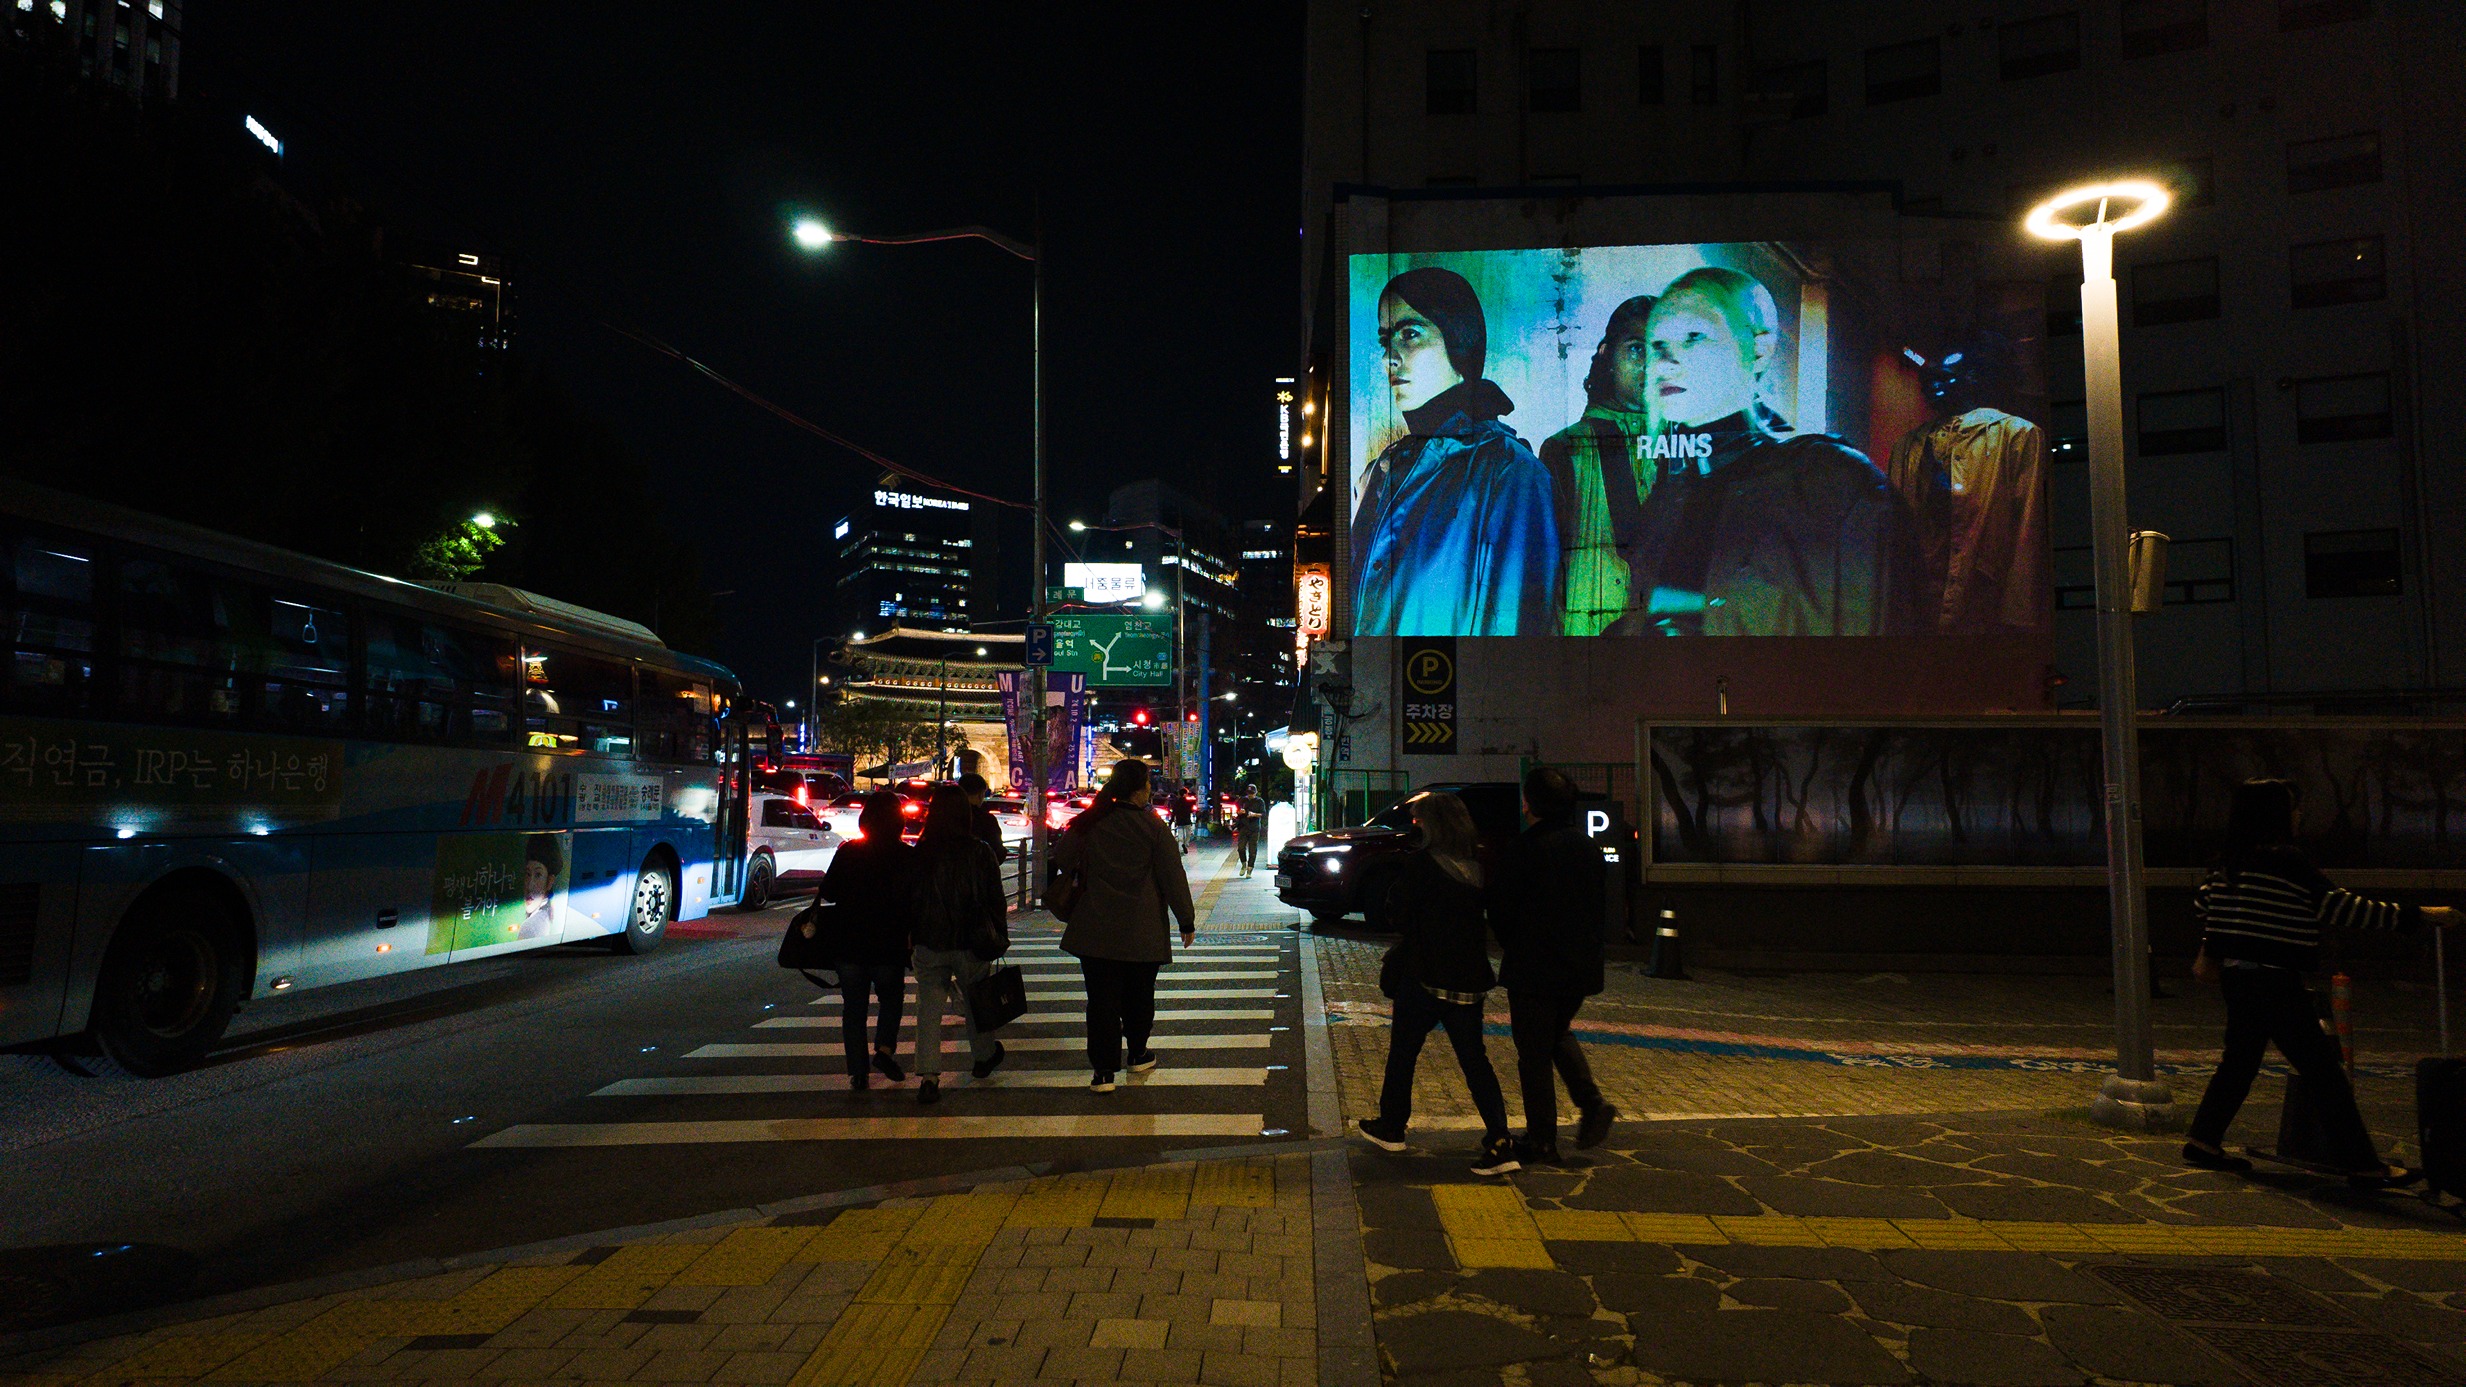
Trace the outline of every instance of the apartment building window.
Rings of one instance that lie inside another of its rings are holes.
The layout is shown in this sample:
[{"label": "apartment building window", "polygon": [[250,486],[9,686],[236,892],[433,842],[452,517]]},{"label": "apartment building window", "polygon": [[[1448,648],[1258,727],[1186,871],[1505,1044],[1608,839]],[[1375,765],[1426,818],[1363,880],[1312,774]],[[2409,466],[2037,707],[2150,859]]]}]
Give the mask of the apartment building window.
[{"label": "apartment building window", "polygon": [[2385,438],[2393,435],[2393,415],[2389,375],[2383,372],[2294,380],[2293,384],[2298,443],[2307,444]]},{"label": "apartment building window", "polygon": [[2279,28],[2283,33],[2368,18],[2372,12],[2371,0],[2278,0]]},{"label": "apartment building window", "polygon": [[1638,105],[1648,107],[1664,105],[1665,93],[1665,62],[1663,46],[1659,44],[1647,44],[1638,47]]},{"label": "apartment building window", "polygon": [[1712,106],[1720,103],[1718,45],[1698,44],[1692,46],[1690,57],[1690,99],[1692,104],[1699,106]]},{"label": "apartment building window", "polygon": [[2206,0],[2123,0],[2121,16],[2121,54],[2128,60],[2202,48],[2208,44]]},{"label": "apartment building window", "polygon": [[2081,65],[2078,13],[2065,12],[2001,24],[1997,30],[2000,75],[2004,81],[2019,80],[2076,69]]},{"label": "apartment building window", "polygon": [[1477,53],[1470,49],[1431,49],[1426,54],[1426,113],[1430,115],[1471,115],[1476,113]]},{"label": "apartment building window", "polygon": [[2168,547],[2162,602],[2166,605],[2191,605],[2229,603],[2235,601],[2233,544],[2230,538],[2176,539]]},{"label": "apartment building window", "polygon": [[1826,60],[1816,59],[1764,69],[1758,81],[1758,94],[1773,99],[1784,108],[1789,119],[1819,118],[1828,111],[1828,66]]},{"label": "apartment building window", "polygon": [[2306,598],[2325,599],[2396,596],[2402,593],[2402,563],[2397,529],[2375,529],[2308,533],[2304,536]]},{"label": "apartment building window", "polygon": [[2299,309],[2378,300],[2386,297],[2384,243],[2379,236],[2295,245],[2290,252],[2291,306]]},{"label": "apartment building window", "polygon": [[1573,48],[1532,48],[1527,53],[1528,109],[1536,113],[1566,113],[1581,111],[1580,50]]},{"label": "apartment building window", "polygon": [[2051,460],[2061,462],[2085,461],[2087,433],[2085,399],[2049,400],[2045,432],[2047,452]]},{"label": "apartment building window", "polygon": [[1941,92],[1941,50],[1939,41],[1931,36],[1924,39],[1869,48],[1865,54],[1866,103],[1871,106],[1936,95]]},{"label": "apartment building window", "polygon": [[2381,141],[2376,131],[2358,133],[2287,144],[2287,171],[2288,193],[2297,194],[2375,183],[2382,181]]},{"label": "apartment building window", "polygon": [[2131,272],[2134,326],[2145,327],[2216,318],[2220,313],[2217,260],[2212,257],[2139,265]]},{"label": "apartment building window", "polygon": [[2212,388],[2184,391],[2143,393],[2137,398],[2137,452],[2142,457],[2176,456],[2224,450],[2227,441],[2223,390]]},{"label": "apartment building window", "polygon": [[2046,305],[2046,329],[2049,338],[2080,337],[2083,331],[2080,295],[2082,284],[2075,267],[2075,273],[2055,277],[2048,283]]}]

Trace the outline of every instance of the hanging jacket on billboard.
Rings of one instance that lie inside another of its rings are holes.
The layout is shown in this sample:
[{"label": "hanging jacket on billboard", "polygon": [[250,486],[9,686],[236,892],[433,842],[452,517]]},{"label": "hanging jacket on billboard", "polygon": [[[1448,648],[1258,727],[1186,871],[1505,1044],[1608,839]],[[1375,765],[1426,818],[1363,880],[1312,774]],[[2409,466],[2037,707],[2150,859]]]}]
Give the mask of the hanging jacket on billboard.
[{"label": "hanging jacket on billboard", "polygon": [[1551,474],[1563,557],[1563,634],[1584,636],[1599,635],[1640,603],[1631,578],[1631,556],[1638,537],[1638,513],[1661,469],[1635,464],[1636,440],[1649,430],[1649,414],[1594,404],[1576,422],[1543,442],[1538,454]]},{"label": "hanging jacket on billboard", "polygon": [[2052,614],[2046,531],[2043,433],[2035,424],[2000,410],[1977,408],[1915,428],[1894,447],[1889,469],[1890,484],[1908,505],[1927,571],[1927,596],[1941,599],[1933,610],[1937,630],[1966,634],[2045,629]]},{"label": "hanging jacket on billboard", "polygon": [[1619,630],[1650,634],[1854,636],[1929,633],[1935,626],[1922,594],[1924,568],[1905,508],[1882,474],[1862,453],[1830,435],[1776,436],[1734,414],[1700,430],[1670,430],[1649,441],[1666,469],[1644,508],[1645,554],[1637,570],[1653,574],[1649,587],[1702,595],[1702,611],[1659,619],[1641,611]]},{"label": "hanging jacket on billboard", "polygon": [[1548,469],[1499,417],[1514,408],[1507,396],[1488,380],[1469,380],[1450,388],[1404,416],[1410,434],[1389,445],[1376,460],[1354,522],[1356,635],[1475,635],[1556,634],[1561,554]]}]

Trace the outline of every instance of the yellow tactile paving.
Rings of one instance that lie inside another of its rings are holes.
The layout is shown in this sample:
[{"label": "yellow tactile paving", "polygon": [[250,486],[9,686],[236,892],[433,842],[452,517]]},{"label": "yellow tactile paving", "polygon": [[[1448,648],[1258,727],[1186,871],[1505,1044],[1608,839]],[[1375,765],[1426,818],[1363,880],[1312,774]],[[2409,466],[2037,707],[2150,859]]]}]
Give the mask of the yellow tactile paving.
[{"label": "yellow tactile paving", "polygon": [[950,1311],[946,1303],[920,1306],[858,1303],[844,1312],[791,1381],[790,1387],[904,1387]]},{"label": "yellow tactile paving", "polygon": [[638,1244],[625,1246],[550,1295],[544,1304],[553,1309],[633,1310],[708,1251],[698,1245]]},{"label": "yellow tactile paving", "polygon": [[1634,1238],[1621,1214],[1614,1211],[1586,1210],[1534,1209],[1531,1215],[1542,1238],[1554,1241],[1630,1241]]},{"label": "yellow tactile paving", "polygon": [[1057,1179],[1037,1181],[1021,1194],[1004,1220],[1006,1228],[1091,1227],[1106,1197],[1109,1181],[1101,1175],[1074,1175]]},{"label": "yellow tactile paving", "polygon": [[1187,1164],[1119,1170],[1112,1176],[1098,1216],[1108,1218],[1182,1219],[1187,1214],[1194,1169]]},{"label": "yellow tactile paving", "polygon": [[1467,1267],[1547,1268],[1553,1265],[1535,1219],[1516,1190],[1502,1186],[1454,1185],[1433,1187],[1431,1194],[1443,1229],[1458,1263]]},{"label": "yellow tactile paving", "polygon": [[844,1210],[818,1233],[801,1251],[796,1260],[826,1262],[864,1262],[880,1260],[923,1212],[920,1206],[906,1205]]},{"label": "yellow tactile paving", "polygon": [[1275,1178],[1272,1164],[1262,1161],[1214,1162],[1196,1168],[1189,1197],[1190,1204],[1200,1207],[1272,1208],[1275,1203]]},{"label": "yellow tactile paving", "polygon": [[1824,1239],[1799,1218],[1785,1215],[1769,1215],[1756,1217],[1737,1217],[1715,1216],[1712,1221],[1732,1242],[1756,1245],[1814,1247],[1826,1245]]},{"label": "yellow tactile paving", "polygon": [[883,1259],[854,1298],[864,1304],[947,1305],[955,1302],[974,1269],[984,1245],[972,1243],[902,1243]]},{"label": "yellow tactile paving", "polygon": [[1914,1246],[1912,1242],[1887,1219],[1875,1218],[1810,1216],[1801,1220],[1805,1227],[1829,1246],[1870,1249]]},{"label": "yellow tactile paving", "polygon": [[1013,1191],[984,1191],[945,1196],[935,1199],[908,1228],[900,1241],[904,1244],[943,1244],[981,1247],[991,1241],[1002,1228],[1019,1198]]},{"label": "yellow tactile paving", "polygon": [[818,1230],[808,1227],[776,1227],[760,1226],[735,1229],[678,1273],[672,1284],[692,1286],[758,1286],[766,1283],[795,1258],[796,1253],[812,1240]]},{"label": "yellow tactile paving", "polygon": [[[1539,1208],[1527,1211],[1536,1234],[1549,1241],[1632,1241],[1675,1246],[1712,1246],[1732,1243],[1771,1246],[1831,1246],[1871,1251],[1906,1249],[2025,1251],[2059,1254],[2160,1254],[2214,1256],[2309,1256],[2449,1260],[2466,1256],[2466,1239],[2437,1229],[2308,1229],[2160,1224],[2076,1224],[2055,1222],[1804,1217],[1782,1215],[1716,1216]],[[1500,1209],[1513,1192],[1500,1187],[1442,1186],[1430,1191],[1452,1241],[1491,1241],[1507,1236]]]},{"label": "yellow tactile paving", "polygon": [[265,1335],[206,1334],[172,1337],[154,1343],[102,1373],[92,1375],[84,1380],[91,1387],[131,1380],[193,1378],[209,1373],[258,1346],[266,1339]]},{"label": "yellow tactile paving", "polygon": [[205,1375],[204,1381],[245,1382],[311,1382],[362,1352],[374,1341],[372,1336],[315,1331],[312,1323],[269,1340]]},{"label": "yellow tactile paving", "polygon": [[1637,1212],[1622,1212],[1621,1217],[1637,1241],[1681,1245],[1714,1245],[1727,1243],[1729,1239],[1708,1217],[1690,1214],[1664,1214]]}]

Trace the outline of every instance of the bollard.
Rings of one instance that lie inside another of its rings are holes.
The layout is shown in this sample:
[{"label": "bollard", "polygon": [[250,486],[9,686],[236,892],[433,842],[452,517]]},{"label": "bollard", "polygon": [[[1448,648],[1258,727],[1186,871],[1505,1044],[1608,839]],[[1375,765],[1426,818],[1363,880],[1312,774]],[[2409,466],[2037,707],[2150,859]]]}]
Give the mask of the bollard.
[{"label": "bollard", "polygon": [[1646,976],[1659,979],[1689,980],[1683,966],[1682,943],[1675,909],[1664,909],[1659,912],[1660,922],[1656,930]]},{"label": "bollard", "polygon": [[2333,975],[2331,982],[2331,1005],[2334,1028],[2343,1057],[2344,1066],[2351,1080],[2354,1069],[2353,1028],[2351,1012],[2351,978],[2341,971]]}]

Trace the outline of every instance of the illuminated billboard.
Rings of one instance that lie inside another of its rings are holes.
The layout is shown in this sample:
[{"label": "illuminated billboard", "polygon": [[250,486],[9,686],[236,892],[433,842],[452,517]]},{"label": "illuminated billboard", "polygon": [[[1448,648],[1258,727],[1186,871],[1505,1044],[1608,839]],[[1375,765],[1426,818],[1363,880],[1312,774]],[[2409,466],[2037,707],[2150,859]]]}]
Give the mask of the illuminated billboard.
[{"label": "illuminated billboard", "polygon": [[1094,604],[1122,603],[1141,600],[1147,592],[1143,566],[1137,563],[1099,563],[1065,562],[1064,567],[1064,586],[1082,590],[1084,601]]},{"label": "illuminated billboard", "polygon": [[2043,323],[2042,290],[1982,284],[1894,241],[1759,242],[1361,255],[1350,257],[1350,605],[1355,635],[1835,636],[2037,634],[2050,626],[2042,389],[2026,366]]}]

